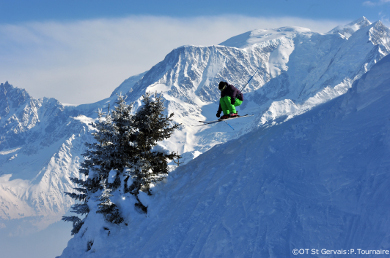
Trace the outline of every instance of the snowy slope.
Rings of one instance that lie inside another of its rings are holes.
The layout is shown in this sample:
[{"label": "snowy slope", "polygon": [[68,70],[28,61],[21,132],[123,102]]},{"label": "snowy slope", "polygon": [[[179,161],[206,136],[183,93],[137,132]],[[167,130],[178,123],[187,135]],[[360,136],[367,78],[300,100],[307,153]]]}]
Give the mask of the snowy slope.
[{"label": "snowy slope", "polygon": [[[146,217],[134,211],[131,199],[124,199],[120,205],[127,216],[128,226],[114,226],[102,223],[102,218],[95,214],[90,214],[80,233],[70,240],[61,257],[286,257],[291,256],[294,249],[319,251],[314,257],[320,257],[325,251],[338,250],[356,254],[372,250],[390,250],[390,188],[390,115],[390,56],[387,56],[356,82],[346,94],[281,124],[266,128],[261,127],[237,139],[215,147],[173,172],[165,183],[158,185],[149,201],[148,213]],[[87,251],[88,242],[92,247]],[[110,228],[104,231],[103,226]]]},{"label": "snowy slope", "polygon": [[[161,92],[166,100],[167,112],[175,112],[174,120],[184,126],[170,139],[162,143],[166,148],[183,154],[183,161],[188,162],[216,145],[239,137],[260,127],[280,123],[345,93],[356,79],[360,78],[377,62],[390,52],[389,29],[380,22],[372,24],[364,17],[348,25],[348,37],[343,34],[341,27],[326,34],[319,34],[304,28],[292,27],[247,32],[215,46],[185,46],[175,49],[163,60],[145,73],[131,77],[116,89],[110,97],[99,102],[75,107],[65,106],[53,99],[34,100],[25,91],[4,83],[0,87],[0,229],[2,234],[17,231],[8,223],[16,219],[21,220],[20,232],[42,228],[61,217],[72,203],[63,193],[73,187],[69,181],[69,176],[77,175],[84,148],[83,143],[90,140],[89,122],[96,118],[97,108],[105,110],[114,106],[116,94],[123,93],[129,102],[135,102],[135,107],[139,107],[141,95],[146,92]],[[245,100],[238,112],[256,114],[252,117],[230,121],[235,130],[222,123],[212,126],[199,126],[198,120],[215,119],[219,93],[216,86],[220,80],[226,80],[239,87],[243,86],[258,68],[259,71],[244,91]]]}]

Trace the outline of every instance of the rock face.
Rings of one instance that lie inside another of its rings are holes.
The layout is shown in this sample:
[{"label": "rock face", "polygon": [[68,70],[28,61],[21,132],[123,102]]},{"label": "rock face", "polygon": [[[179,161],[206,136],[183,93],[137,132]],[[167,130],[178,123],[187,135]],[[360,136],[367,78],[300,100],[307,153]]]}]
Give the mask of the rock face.
[{"label": "rock face", "polygon": [[[326,34],[319,34],[304,28],[293,27],[265,30],[254,30],[232,38],[216,46],[184,46],[174,50],[163,60],[145,73],[131,77],[118,87],[110,97],[99,102],[75,107],[65,106],[54,99],[32,99],[25,90],[14,87],[7,82],[0,85],[0,230],[11,230],[10,220],[19,220],[26,232],[43,228],[60,218],[71,207],[72,201],[63,193],[74,188],[68,177],[78,175],[78,167],[83,158],[84,142],[91,141],[91,127],[87,125],[96,118],[97,108],[107,110],[115,105],[116,94],[124,94],[136,109],[144,92],[160,92],[166,101],[167,113],[175,112],[174,120],[184,126],[171,139],[162,143],[166,148],[183,154],[185,164],[217,144],[229,141],[259,128],[284,122],[317,106],[343,94],[376,63],[390,52],[390,30],[380,22],[372,24],[364,18],[342,27],[338,27]],[[215,126],[198,126],[198,120],[214,119],[220,94],[216,86],[222,79],[242,88],[257,70],[256,74],[244,90],[245,101],[239,109],[239,113],[252,113],[253,117],[231,123],[234,131],[222,123]]]}]

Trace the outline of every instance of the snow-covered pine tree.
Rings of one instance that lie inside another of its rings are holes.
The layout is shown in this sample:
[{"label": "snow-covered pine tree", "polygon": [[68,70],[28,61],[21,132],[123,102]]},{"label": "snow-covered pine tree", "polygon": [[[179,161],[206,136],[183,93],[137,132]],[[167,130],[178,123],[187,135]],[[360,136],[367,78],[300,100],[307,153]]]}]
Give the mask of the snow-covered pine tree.
[{"label": "snow-covered pine tree", "polygon": [[[67,194],[71,197],[77,201],[81,201],[81,203],[77,203],[72,206],[72,208],[71,212],[75,213],[82,216],[89,213],[89,206],[87,205],[86,198],[86,189],[84,188],[73,188],[76,190],[82,193],[78,194],[74,193],[65,193]],[[73,227],[71,231],[71,235],[78,233],[81,227],[84,223],[84,220],[79,218],[78,216],[63,216],[62,220],[71,222],[73,223]]]},{"label": "snow-covered pine tree", "polygon": [[[112,112],[104,113],[100,110],[98,112],[98,122],[90,124],[95,130],[92,134],[95,140],[93,143],[86,143],[87,151],[83,155],[85,159],[82,163],[80,169],[80,178],[71,178],[72,182],[80,186],[74,189],[80,193],[65,193],[80,203],[77,203],[72,206],[72,212],[81,215],[87,215],[82,219],[76,216],[63,216],[63,221],[73,221],[73,226],[72,234],[78,233],[86,217],[91,209],[89,201],[94,204],[96,200],[101,201],[96,211],[103,214],[106,220],[115,223],[121,223],[123,220],[119,213],[118,208],[110,199],[109,193],[118,188],[121,184],[120,173],[116,173],[114,180],[108,180],[111,171],[122,171],[127,167],[134,148],[129,144],[133,127],[133,117],[131,113],[132,106],[127,104],[122,96],[119,96],[116,103],[117,105]],[[110,183],[106,182],[113,181]]]},{"label": "snow-covered pine tree", "polygon": [[109,197],[114,196],[111,194],[112,190],[113,189],[107,188],[106,183],[107,182],[103,181],[101,183],[103,190],[101,195],[100,195],[97,213],[100,213],[104,215],[106,220],[110,222],[115,224],[119,224],[123,222],[124,220],[120,214],[119,210],[116,204],[111,201]]},{"label": "snow-covered pine tree", "polygon": [[[136,199],[136,207],[146,213],[148,208],[139,199],[140,190],[150,195],[152,185],[166,177],[168,173],[168,159],[172,160],[181,157],[174,152],[170,153],[156,148],[157,142],[169,138],[173,132],[179,125],[172,122],[173,113],[166,117],[163,113],[165,108],[161,96],[146,94],[143,97],[143,105],[135,115],[131,114],[132,105],[127,105],[123,97],[119,96],[114,110],[106,114],[99,110],[98,115],[98,122],[91,124],[96,130],[92,133],[95,143],[86,143],[88,149],[84,156],[85,157],[80,169],[81,178],[70,178],[78,187],[74,189],[80,193],[66,193],[71,197],[80,202],[72,206],[72,212],[81,215],[87,215],[82,219],[76,216],[64,216],[63,221],[73,221],[72,235],[78,233],[82,226],[90,210],[98,210],[95,212],[103,214],[106,221],[117,224],[124,222],[120,212],[120,208],[111,198],[130,192]],[[98,204],[98,208],[89,206]]]},{"label": "snow-covered pine tree", "polygon": [[162,151],[162,148],[155,148],[158,142],[169,138],[174,131],[179,127],[179,124],[172,123],[172,118],[174,114],[172,113],[167,116],[163,113],[165,109],[161,95],[146,93],[143,97],[143,105],[134,117],[134,125],[137,129],[134,139],[132,143],[137,149],[136,153],[132,158],[129,174],[133,180],[128,189],[137,199],[136,206],[146,213],[148,208],[142,203],[138,197],[140,191],[144,192],[151,196],[151,188],[153,184],[164,179],[168,174],[168,160],[173,160],[181,157],[174,152]]}]

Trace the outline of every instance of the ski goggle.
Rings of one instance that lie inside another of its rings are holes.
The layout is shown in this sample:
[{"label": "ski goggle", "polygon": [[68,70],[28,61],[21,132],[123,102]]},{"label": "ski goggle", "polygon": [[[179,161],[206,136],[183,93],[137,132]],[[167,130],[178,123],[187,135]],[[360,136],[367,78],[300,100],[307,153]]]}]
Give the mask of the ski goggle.
[{"label": "ski goggle", "polygon": [[224,87],[218,90],[222,91],[228,86],[224,85]]}]

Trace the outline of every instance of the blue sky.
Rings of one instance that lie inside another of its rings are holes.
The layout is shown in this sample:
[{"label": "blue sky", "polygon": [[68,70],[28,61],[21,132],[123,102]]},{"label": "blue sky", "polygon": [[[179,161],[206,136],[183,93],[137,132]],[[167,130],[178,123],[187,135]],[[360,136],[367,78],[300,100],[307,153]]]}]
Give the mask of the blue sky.
[{"label": "blue sky", "polygon": [[77,19],[111,18],[126,17],[130,15],[151,15],[155,16],[184,17],[209,16],[235,14],[256,17],[260,16],[264,17],[289,16],[314,19],[335,19],[352,20],[365,15],[368,19],[377,20],[389,14],[389,0],[310,0],[219,0],[215,1],[211,0],[198,0],[194,1],[182,0],[166,0],[168,1],[154,0],[133,1],[125,0],[11,0],[1,0],[0,3],[1,14],[0,23],[13,23],[29,21],[37,21],[52,20],[67,21]]},{"label": "blue sky", "polygon": [[0,82],[8,81],[16,87],[25,88],[34,98],[53,97],[64,103],[77,104],[95,102],[108,96],[123,80],[147,70],[160,61],[173,49],[182,45],[211,45],[220,43],[233,36],[258,28],[274,28],[291,25],[305,27],[317,32],[324,33],[336,26],[345,24],[364,16],[372,22],[380,20],[389,26],[390,0],[372,0],[368,1],[352,0],[290,0],[216,1],[208,0],[186,1],[162,1],[152,0],[134,1],[112,0],[0,0]]}]

